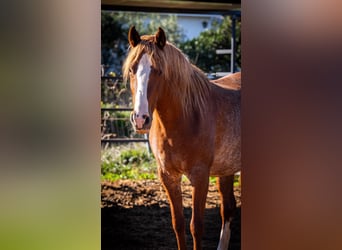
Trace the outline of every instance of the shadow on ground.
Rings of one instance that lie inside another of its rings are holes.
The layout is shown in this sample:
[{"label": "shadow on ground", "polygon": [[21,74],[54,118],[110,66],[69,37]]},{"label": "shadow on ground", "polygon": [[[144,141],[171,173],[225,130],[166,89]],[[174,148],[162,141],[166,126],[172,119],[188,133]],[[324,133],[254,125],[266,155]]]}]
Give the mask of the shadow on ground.
[{"label": "shadow on ground", "polygon": [[[112,192],[102,192],[101,225],[101,249],[106,250],[121,249],[119,250],[155,249],[166,250],[177,249],[176,239],[172,228],[170,210],[167,201],[163,200],[166,197],[158,198],[158,192],[152,194],[156,195],[147,195],[137,190],[137,186],[131,187],[126,184],[121,187],[125,189],[125,196],[120,195],[118,199],[114,199],[116,192],[120,191],[117,187],[113,187]],[[204,220],[205,231],[203,239],[203,250],[217,249],[219,239],[221,222],[219,206],[205,209],[205,222]],[[240,250],[241,220],[241,208],[238,207],[231,225],[232,232],[229,250]],[[184,212],[187,227],[186,229],[188,249],[192,249],[192,238],[189,230],[189,226],[191,215],[191,207],[185,207]],[[130,199],[133,197],[143,205],[122,206],[119,200],[125,198]],[[149,197],[159,201],[151,204],[145,201]],[[111,197],[105,197],[110,194]]]}]

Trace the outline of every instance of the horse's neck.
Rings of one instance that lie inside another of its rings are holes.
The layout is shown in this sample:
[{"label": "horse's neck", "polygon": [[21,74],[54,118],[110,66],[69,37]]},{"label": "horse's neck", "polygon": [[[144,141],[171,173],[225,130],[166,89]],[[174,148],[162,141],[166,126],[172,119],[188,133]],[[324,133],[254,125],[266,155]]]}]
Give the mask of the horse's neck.
[{"label": "horse's neck", "polygon": [[[191,133],[196,132],[197,128],[200,127],[201,120],[199,110],[200,109],[195,107],[192,111],[191,108],[187,113],[185,110],[180,99],[179,95],[175,94],[171,94],[172,91],[178,91],[176,86],[172,89],[165,88],[161,91],[154,113],[155,118],[154,121],[160,123],[160,126],[169,132],[175,131],[179,135],[184,133],[185,135]],[[205,106],[209,109],[210,104],[209,103]]]},{"label": "horse's neck", "polygon": [[185,115],[184,115],[180,100],[178,100],[176,95],[173,95],[164,91],[166,93],[161,93],[162,95],[160,96],[158,101],[156,107],[155,111],[159,118],[159,122],[161,122],[165,124],[166,125],[174,123],[176,121],[180,121],[184,119],[185,119]]}]

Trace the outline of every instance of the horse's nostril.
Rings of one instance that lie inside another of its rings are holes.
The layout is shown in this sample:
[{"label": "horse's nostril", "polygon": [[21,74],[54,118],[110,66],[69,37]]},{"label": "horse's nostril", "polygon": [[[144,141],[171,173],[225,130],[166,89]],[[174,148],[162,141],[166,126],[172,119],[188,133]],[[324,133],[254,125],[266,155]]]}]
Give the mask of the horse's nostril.
[{"label": "horse's nostril", "polygon": [[150,123],[150,119],[149,116],[145,116],[144,118],[145,120],[145,124],[149,124]]}]

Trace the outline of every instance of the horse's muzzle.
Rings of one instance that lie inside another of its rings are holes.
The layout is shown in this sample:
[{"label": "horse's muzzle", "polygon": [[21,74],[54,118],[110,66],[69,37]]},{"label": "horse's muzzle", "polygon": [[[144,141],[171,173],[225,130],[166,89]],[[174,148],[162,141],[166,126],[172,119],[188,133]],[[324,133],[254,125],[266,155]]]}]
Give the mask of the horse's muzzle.
[{"label": "horse's muzzle", "polygon": [[140,115],[133,111],[130,115],[130,121],[136,133],[140,134],[144,134],[148,133],[152,123],[152,119],[148,114]]}]

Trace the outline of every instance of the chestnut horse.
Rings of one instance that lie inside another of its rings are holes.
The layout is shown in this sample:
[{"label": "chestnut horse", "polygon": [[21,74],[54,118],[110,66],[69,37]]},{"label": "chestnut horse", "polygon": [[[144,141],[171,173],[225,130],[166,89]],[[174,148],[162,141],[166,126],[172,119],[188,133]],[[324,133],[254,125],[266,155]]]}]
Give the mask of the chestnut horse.
[{"label": "chestnut horse", "polygon": [[190,180],[192,187],[192,214],[190,229],[193,239],[193,249],[202,249],[201,243],[203,232],[203,220],[210,176],[216,176],[221,200],[221,208],[222,226],[218,249],[227,249],[230,237],[230,225],[231,217],[236,205],[233,189],[234,174],[241,169],[240,148],[240,95],[241,75],[238,73],[210,82],[202,71],[190,63],[186,56],[177,48],[166,40],[165,32],[160,27],[155,35],[148,35],[140,36],[133,25],[129,31],[128,38],[130,46],[129,52],[123,66],[124,79],[129,80],[133,98],[134,108],[131,114],[131,123],[137,133],[149,133],[149,142],[158,166],[159,177],[167,193],[170,204],[173,228],[177,239],[178,249],[186,249],[185,232],[185,222],[183,212],[181,184],[181,178],[183,174]]}]

